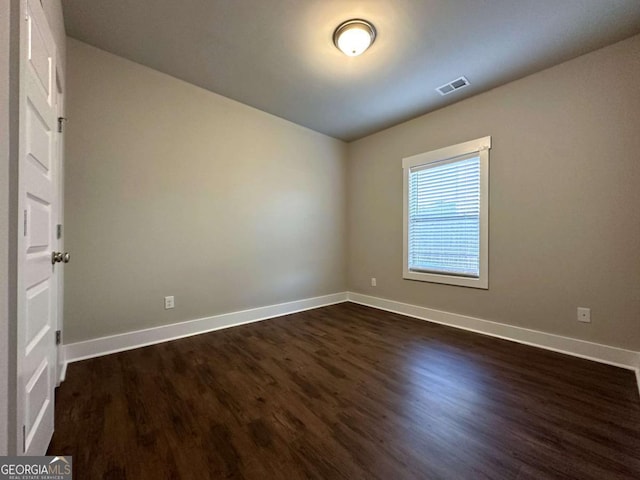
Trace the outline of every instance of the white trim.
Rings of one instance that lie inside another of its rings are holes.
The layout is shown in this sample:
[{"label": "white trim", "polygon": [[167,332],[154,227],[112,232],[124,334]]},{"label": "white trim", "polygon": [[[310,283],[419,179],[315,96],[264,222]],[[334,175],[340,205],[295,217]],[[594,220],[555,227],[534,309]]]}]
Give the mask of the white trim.
[{"label": "white trim", "polygon": [[[488,269],[489,215],[489,151],[491,147],[491,136],[484,137],[428,152],[404,158],[402,162],[403,170],[403,275],[404,279],[484,289],[489,289]],[[430,164],[454,161],[471,154],[478,154],[480,161],[480,187],[479,278],[473,278],[449,274],[422,272],[409,269],[409,186],[410,176],[415,167],[426,168]]]},{"label": "white trim", "polygon": [[68,364],[69,362],[64,357],[66,352],[64,346],[61,346],[60,350],[61,352],[61,357],[59,360],[61,363],[61,367],[59,373],[58,381],[57,386],[58,387],[65,381]]},{"label": "white trim", "polygon": [[213,331],[290,314],[347,301],[347,292],[334,294],[229,313],[183,322],[109,336],[70,344],[64,346],[65,364],[64,373],[66,373],[66,364],[86,359],[160,343]]},{"label": "white trim", "polygon": [[351,292],[344,292],[280,304],[224,314],[168,325],[64,345],[65,362],[59,379],[64,382],[68,363],[133,349],[268,319],[335,304],[347,301],[415,318],[558,352],[635,371],[640,394],[640,352],[633,351],[486,320]]},{"label": "white trim", "polygon": [[436,161],[439,161],[486,150],[491,148],[491,136],[487,136],[481,138],[434,150],[424,153],[417,154],[403,159],[403,168],[407,168]]},{"label": "white trim", "polygon": [[590,342],[482,319],[413,305],[357,293],[349,292],[347,299],[351,302],[411,317],[499,338],[558,352],[627,369],[634,370],[640,386],[640,374],[638,368],[640,364],[640,352]]}]

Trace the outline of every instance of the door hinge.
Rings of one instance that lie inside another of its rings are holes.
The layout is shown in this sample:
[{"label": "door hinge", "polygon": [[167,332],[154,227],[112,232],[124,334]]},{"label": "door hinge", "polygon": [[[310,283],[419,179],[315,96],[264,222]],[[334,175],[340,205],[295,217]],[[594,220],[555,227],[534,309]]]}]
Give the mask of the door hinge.
[{"label": "door hinge", "polygon": [[63,131],[63,125],[67,120],[67,118],[65,117],[58,117],[58,133],[62,133]]},{"label": "door hinge", "polygon": [[61,343],[61,330],[57,330],[55,333],[55,337],[56,345],[60,345]]},{"label": "door hinge", "polygon": [[27,236],[27,232],[28,218],[27,210],[25,208],[23,216],[23,226],[24,236]]},{"label": "door hinge", "polygon": [[24,424],[22,429],[23,437],[23,453],[26,453],[26,427]]},{"label": "door hinge", "polygon": [[56,229],[56,237],[57,239],[61,239],[62,235],[62,226],[61,224],[57,224]]}]

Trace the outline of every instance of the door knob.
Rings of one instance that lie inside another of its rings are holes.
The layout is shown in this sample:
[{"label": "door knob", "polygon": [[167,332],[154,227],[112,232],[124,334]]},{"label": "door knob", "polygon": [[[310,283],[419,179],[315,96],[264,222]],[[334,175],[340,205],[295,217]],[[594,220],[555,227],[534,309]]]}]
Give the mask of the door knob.
[{"label": "door knob", "polygon": [[70,259],[70,254],[67,252],[64,253],[60,252],[52,252],[51,258],[52,264],[63,262],[64,263],[69,263]]}]

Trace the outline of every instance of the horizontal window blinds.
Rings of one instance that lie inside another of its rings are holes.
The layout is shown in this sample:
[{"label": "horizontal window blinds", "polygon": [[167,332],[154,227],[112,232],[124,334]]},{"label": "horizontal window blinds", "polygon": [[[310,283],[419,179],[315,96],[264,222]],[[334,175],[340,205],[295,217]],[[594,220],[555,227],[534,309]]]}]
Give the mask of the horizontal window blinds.
[{"label": "horizontal window blinds", "polygon": [[408,261],[410,270],[418,272],[428,272],[478,278],[480,265],[480,156],[476,153],[471,155],[418,166],[411,168],[409,176]]}]

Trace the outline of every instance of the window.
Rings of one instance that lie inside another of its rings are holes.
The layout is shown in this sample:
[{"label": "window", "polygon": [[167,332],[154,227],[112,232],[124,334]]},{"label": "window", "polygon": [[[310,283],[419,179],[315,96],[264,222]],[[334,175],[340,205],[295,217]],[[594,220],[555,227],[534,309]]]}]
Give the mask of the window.
[{"label": "window", "polygon": [[489,150],[491,146],[491,137],[485,137],[449,147],[403,159],[404,181],[404,257],[403,277],[407,279],[488,289],[488,240]]}]

